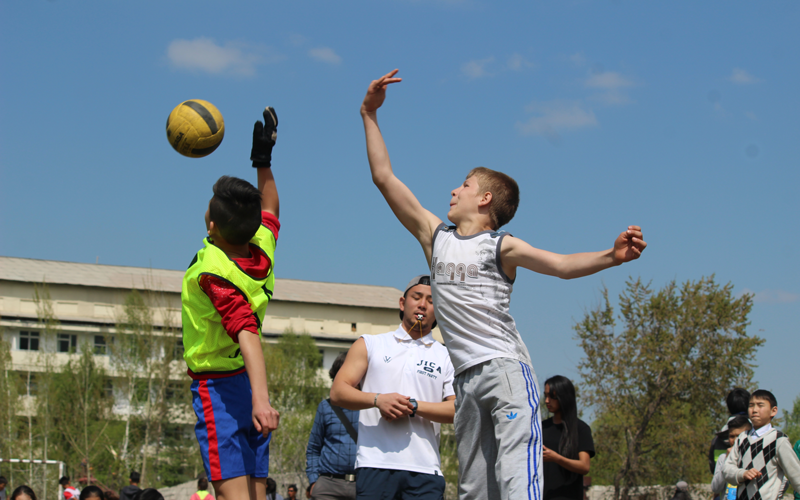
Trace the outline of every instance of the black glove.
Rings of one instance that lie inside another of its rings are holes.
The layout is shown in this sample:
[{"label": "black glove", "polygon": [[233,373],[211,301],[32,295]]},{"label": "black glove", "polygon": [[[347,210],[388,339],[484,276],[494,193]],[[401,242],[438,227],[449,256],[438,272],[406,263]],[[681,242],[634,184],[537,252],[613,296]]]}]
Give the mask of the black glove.
[{"label": "black glove", "polygon": [[263,125],[259,120],[254,124],[253,139],[253,144],[251,152],[251,159],[255,168],[269,168],[271,165],[271,159],[272,149],[276,141],[278,120],[275,110],[271,107],[266,107],[263,113],[264,121]]}]

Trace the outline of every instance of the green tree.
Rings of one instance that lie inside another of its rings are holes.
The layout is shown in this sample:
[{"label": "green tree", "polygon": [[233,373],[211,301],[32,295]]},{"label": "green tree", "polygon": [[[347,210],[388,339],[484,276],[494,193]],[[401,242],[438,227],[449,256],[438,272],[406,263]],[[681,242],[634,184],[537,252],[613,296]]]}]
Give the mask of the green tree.
[{"label": "green tree", "polygon": [[[162,300],[164,295],[150,289],[142,293],[134,289],[126,296],[121,315],[116,324],[116,336],[108,339],[110,362],[118,381],[118,388],[126,408],[123,414],[124,432],[120,446],[118,471],[121,476],[133,467],[139,469],[141,474],[141,484],[145,486],[160,485],[158,470],[164,442],[164,432],[171,420],[180,419],[189,409],[187,398],[181,397],[173,390],[175,385],[184,386],[172,375],[178,375],[178,367],[176,363],[176,343],[179,331],[172,321],[172,311]],[[138,443],[136,457],[131,456],[132,442]],[[148,476],[151,466],[156,473]],[[160,311],[161,317],[155,318]]]},{"label": "green tree", "polygon": [[307,477],[303,474],[306,464],[305,452],[319,401],[328,397],[329,389],[326,379],[327,375],[321,373],[321,355],[313,338],[307,334],[300,335],[287,331],[278,340],[277,344],[264,344],[263,348],[265,359],[270,397],[272,405],[281,415],[279,428],[273,433],[270,445],[270,474],[296,474],[296,480],[303,490],[307,485]]},{"label": "green tree", "polygon": [[[54,413],[52,405],[56,372],[55,350],[60,323],[56,316],[48,284],[44,282],[40,285],[35,285],[33,298],[36,305],[37,315],[37,320],[40,326],[40,348],[37,358],[38,370],[36,374],[36,383],[37,389],[35,409],[35,415],[36,427],[32,429],[31,436],[36,435],[40,444],[39,458],[46,461],[51,458],[49,454],[51,447],[51,436],[54,431]],[[41,482],[31,477],[31,485],[37,484],[42,485],[37,489],[43,498],[47,498],[48,486],[54,484],[58,479],[56,475],[57,471],[52,467],[40,466],[41,474]],[[55,493],[56,489],[51,486],[50,491]],[[33,456],[33,448],[29,455]],[[52,477],[48,478],[48,471]]]},{"label": "green tree", "polygon": [[16,457],[18,452],[14,442],[18,431],[17,427],[18,421],[17,416],[19,408],[19,396],[18,391],[19,387],[17,375],[13,368],[10,343],[3,339],[3,330],[0,326],[0,397],[4,401],[0,406],[0,433],[2,437],[0,441],[0,456],[7,457]]},{"label": "green tree", "polygon": [[445,498],[457,498],[458,472],[458,463],[456,443],[454,428],[453,424],[442,424],[440,430],[440,445],[439,447],[442,473],[446,483]]},{"label": "green tree", "polygon": [[602,304],[587,313],[574,327],[585,354],[579,365],[583,381],[582,397],[595,408],[596,418],[593,428],[599,454],[593,462],[592,476],[599,483],[614,484],[616,499],[628,499],[631,487],[652,484],[670,484],[681,478],[691,483],[708,480],[703,455],[717,422],[726,416],[722,398],[733,385],[750,386],[755,351],[764,341],[758,337],[747,335],[748,315],[752,306],[752,297],[746,294],[738,298],[733,296],[733,285],[718,286],[713,276],[679,285],[672,281],[660,290],[654,291],[640,280],[629,281],[619,300],[621,331],[616,331],[615,311],[604,288]]},{"label": "green tree", "polygon": [[322,357],[313,338],[306,334],[298,334],[288,331],[280,336],[276,344],[263,344],[270,398],[273,406],[284,411],[315,410],[319,402],[326,397],[329,391],[324,374],[321,375]]},{"label": "green tree", "polygon": [[108,438],[107,431],[112,418],[111,411],[114,399],[105,392],[107,378],[105,369],[97,364],[91,344],[81,345],[81,355],[76,359],[71,359],[61,367],[59,375],[53,382],[54,387],[52,405],[60,436],[63,441],[64,459],[73,469],[78,469],[81,476],[85,474],[90,483],[96,479],[95,465],[99,464],[103,469],[107,469],[107,448]]},{"label": "green tree", "polygon": [[788,412],[784,407],[783,412],[783,418],[784,422],[782,428],[783,432],[786,433],[790,441],[794,443],[800,439],[800,394],[794,400],[792,409]]}]

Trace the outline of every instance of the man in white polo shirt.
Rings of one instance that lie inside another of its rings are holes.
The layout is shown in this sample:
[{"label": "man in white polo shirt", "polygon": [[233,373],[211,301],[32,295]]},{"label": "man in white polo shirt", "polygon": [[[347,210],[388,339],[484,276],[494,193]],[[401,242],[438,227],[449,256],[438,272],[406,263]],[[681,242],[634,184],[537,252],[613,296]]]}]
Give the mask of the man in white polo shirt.
[{"label": "man in white polo shirt", "polygon": [[351,410],[360,410],[356,470],[357,500],[406,499],[439,500],[443,498],[445,483],[440,467],[439,446],[440,423],[453,423],[455,394],[453,388],[454,369],[445,347],[433,339],[431,331],[435,323],[429,275],[421,275],[411,280],[399,301],[401,324],[396,331],[377,335],[363,335],[352,346],[342,367],[335,378],[331,391],[331,403]]}]

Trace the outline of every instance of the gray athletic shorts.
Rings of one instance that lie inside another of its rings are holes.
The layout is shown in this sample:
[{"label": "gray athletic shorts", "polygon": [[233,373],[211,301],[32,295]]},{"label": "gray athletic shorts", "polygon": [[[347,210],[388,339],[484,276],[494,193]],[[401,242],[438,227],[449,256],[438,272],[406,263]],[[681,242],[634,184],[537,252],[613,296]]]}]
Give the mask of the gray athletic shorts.
[{"label": "gray athletic shorts", "polygon": [[520,499],[540,500],[542,496],[542,446],[538,383],[532,368],[527,364],[508,358],[496,358],[467,369],[456,376],[454,382],[456,411],[454,424],[459,464],[459,500],[495,500]]}]

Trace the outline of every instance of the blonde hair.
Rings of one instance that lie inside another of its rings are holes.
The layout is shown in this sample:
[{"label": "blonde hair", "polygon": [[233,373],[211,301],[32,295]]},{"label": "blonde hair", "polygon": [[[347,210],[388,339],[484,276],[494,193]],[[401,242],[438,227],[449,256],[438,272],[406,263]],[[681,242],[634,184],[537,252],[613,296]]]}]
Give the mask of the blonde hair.
[{"label": "blonde hair", "polygon": [[476,167],[469,172],[466,178],[476,177],[481,191],[492,193],[492,200],[489,206],[489,214],[494,230],[498,229],[512,220],[515,214],[519,204],[519,188],[515,180],[506,174],[483,167]]}]

